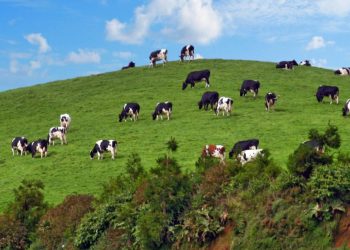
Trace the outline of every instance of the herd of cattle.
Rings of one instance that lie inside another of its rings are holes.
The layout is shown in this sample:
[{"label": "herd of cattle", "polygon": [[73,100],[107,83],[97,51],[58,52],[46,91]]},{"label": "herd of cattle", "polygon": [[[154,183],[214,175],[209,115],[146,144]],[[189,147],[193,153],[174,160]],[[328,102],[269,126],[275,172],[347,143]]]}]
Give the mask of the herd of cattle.
[{"label": "herd of cattle", "polygon": [[[59,139],[62,144],[67,144],[66,135],[71,122],[71,118],[69,114],[62,114],[60,117],[60,126],[50,128],[47,139],[40,139],[29,143],[26,137],[16,137],[12,140],[11,145],[13,155],[16,153],[22,155],[28,152],[34,157],[38,151],[42,158],[47,156],[48,146],[54,143],[55,139]],[[206,91],[202,96],[198,104],[199,109],[209,110],[209,106],[218,116],[221,111],[223,115],[230,115],[233,107],[233,98],[221,96],[215,91]],[[250,139],[236,142],[229,153],[229,158],[236,158],[242,165],[254,159],[259,155],[263,155],[263,149],[258,148],[259,144],[259,139]],[[90,152],[91,160],[97,154],[99,159],[103,159],[103,152],[111,152],[111,158],[114,159],[117,153],[117,140],[98,140]],[[192,89],[197,82],[206,81],[205,87],[209,89],[210,85],[209,79],[210,77],[210,70],[206,69],[205,70],[195,71],[189,73],[181,86],[184,91],[189,83]],[[339,99],[339,88],[336,86],[320,86],[315,95],[318,102],[322,102],[324,97],[329,97],[331,105],[334,100],[338,105]],[[137,103],[125,103],[119,116],[119,122],[126,121],[128,117],[134,122],[138,119],[140,111],[140,105]],[[169,121],[171,116],[173,105],[171,101],[157,103],[154,111],[152,115],[153,120],[163,119],[164,114]],[[214,157],[224,161],[225,157],[225,146],[210,144],[203,147],[202,152],[202,157]],[[259,81],[249,79],[243,81],[240,90],[240,96],[246,96],[248,92],[252,92],[254,99],[258,94],[261,85]],[[163,67],[167,60],[168,49],[161,49],[152,52],[149,57],[150,61],[150,67],[156,66],[156,61],[163,61]],[[303,61],[299,64],[294,60],[292,61],[282,61],[276,64],[276,68],[290,70],[299,65],[312,66],[308,60]],[[179,56],[181,61],[194,59],[194,45],[187,45],[182,48]],[[274,106],[277,100],[277,95],[272,92],[268,92],[265,96],[265,108],[268,112]],[[306,141],[305,145],[313,148],[319,152],[321,152],[322,145],[314,141]],[[342,110],[343,116],[349,115],[350,111],[350,99],[348,99],[345,104]],[[335,71],[334,74],[345,75],[350,75],[350,68],[342,68]],[[135,67],[135,63],[130,61],[129,65],[122,68],[125,69]]]}]

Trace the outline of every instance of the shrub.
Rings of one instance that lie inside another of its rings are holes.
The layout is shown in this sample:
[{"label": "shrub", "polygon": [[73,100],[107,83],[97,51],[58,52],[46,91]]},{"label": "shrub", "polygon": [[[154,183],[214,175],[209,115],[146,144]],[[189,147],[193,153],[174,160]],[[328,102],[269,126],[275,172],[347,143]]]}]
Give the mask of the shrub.
[{"label": "shrub", "polygon": [[28,234],[26,227],[18,220],[11,216],[7,214],[0,216],[0,249],[25,249],[29,242],[27,236],[27,232]]}]

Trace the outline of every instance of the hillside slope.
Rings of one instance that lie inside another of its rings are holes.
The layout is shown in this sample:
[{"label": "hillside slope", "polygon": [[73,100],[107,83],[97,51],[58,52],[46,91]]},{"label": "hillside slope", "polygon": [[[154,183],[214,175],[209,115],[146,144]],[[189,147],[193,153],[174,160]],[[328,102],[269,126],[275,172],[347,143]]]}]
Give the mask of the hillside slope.
[{"label": "hillside slope", "polygon": [[[164,67],[160,66],[156,68],[140,67],[98,75],[55,82],[0,93],[0,112],[1,116],[0,131],[0,212],[13,198],[12,190],[17,187],[22,179],[41,179],[45,185],[45,196],[49,202],[55,204],[62,201],[67,194],[76,193],[100,193],[101,184],[122,171],[129,155],[133,152],[140,154],[144,167],[149,168],[155,165],[155,160],[166,152],[166,143],[172,135],[180,145],[174,156],[184,169],[193,170],[203,145],[210,143],[226,145],[228,152],[236,141],[255,137],[260,139],[260,147],[269,149],[277,164],[284,166],[289,156],[300,143],[307,139],[307,132],[312,128],[324,129],[329,121],[338,127],[342,140],[341,152],[350,152],[349,138],[347,132],[349,120],[342,117],[341,109],[347,98],[350,98],[350,78],[335,76],[332,71],[313,67],[296,67],[293,71],[276,70],[273,63],[249,61],[217,60],[199,60],[189,63],[170,62]],[[26,136],[30,141],[46,137],[50,127],[59,125],[58,118],[61,113],[69,113],[72,118],[71,128],[67,135],[68,145],[61,146],[58,142],[50,148],[47,159],[11,156],[10,143],[14,136]],[[209,90],[216,90],[223,96],[228,96],[234,99],[233,115],[229,117],[215,116],[212,111],[198,110],[197,103],[205,90],[204,83],[196,84],[195,88],[182,91],[181,85],[189,71],[211,69],[211,86]],[[103,161],[90,160],[89,153],[97,139],[115,138],[119,143],[117,159],[112,161],[107,153]],[[329,105],[328,98],[320,105],[314,95],[320,84],[329,85],[337,85],[340,89],[340,104]],[[118,116],[125,102],[137,102],[141,105],[140,119],[136,122],[118,122]],[[157,101],[173,101],[173,115],[170,121],[152,121],[151,116]],[[239,89],[243,79],[258,79],[261,83],[260,95],[254,100],[250,94],[246,97],[239,97]],[[275,110],[269,113],[264,110],[264,96],[270,90],[279,95]]]}]

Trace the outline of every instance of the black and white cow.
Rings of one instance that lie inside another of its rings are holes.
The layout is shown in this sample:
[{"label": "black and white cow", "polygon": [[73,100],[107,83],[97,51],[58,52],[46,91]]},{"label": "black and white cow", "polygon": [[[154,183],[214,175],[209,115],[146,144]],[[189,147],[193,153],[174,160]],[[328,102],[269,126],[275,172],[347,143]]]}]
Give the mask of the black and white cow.
[{"label": "black and white cow", "polygon": [[265,107],[268,112],[275,104],[277,100],[277,97],[275,93],[269,92],[268,92],[265,97]]},{"label": "black and white cow", "polygon": [[208,107],[210,103],[211,109],[214,109],[214,107],[217,103],[219,99],[219,93],[214,91],[212,92],[211,92],[208,91],[203,94],[201,99],[198,103],[199,110],[200,108],[201,110],[203,106],[204,108],[204,110],[208,110]]},{"label": "black and white cow", "polygon": [[125,70],[126,69],[135,67],[135,63],[132,61],[130,62],[129,63],[127,66],[122,67],[122,70]]},{"label": "black and white cow", "polygon": [[14,155],[16,150],[17,156],[19,152],[22,157],[23,153],[26,154],[26,152],[28,144],[28,140],[24,137],[14,137],[11,143],[11,147],[13,155]]},{"label": "black and white cow", "polygon": [[327,96],[330,98],[330,103],[331,105],[334,99],[338,105],[339,99],[339,88],[336,86],[329,86],[321,85],[317,90],[316,94],[316,98],[318,102],[322,102],[324,97]]},{"label": "black and white cow", "polygon": [[185,58],[189,58],[189,60],[194,60],[194,46],[192,45],[187,45],[183,47],[180,53],[180,57],[179,55],[181,61],[183,62]]},{"label": "black and white cow", "polygon": [[187,76],[186,80],[183,82],[182,86],[182,90],[186,89],[187,85],[190,84],[191,86],[191,88],[193,88],[195,84],[195,82],[205,81],[206,83],[206,87],[210,87],[209,79],[210,75],[210,71],[208,70],[203,70],[199,71],[196,71],[190,72]]},{"label": "black and white cow", "polygon": [[137,103],[127,103],[125,104],[124,104],[123,108],[120,114],[119,115],[119,122],[122,122],[123,118],[126,122],[127,117],[130,117],[131,120],[136,121],[138,118],[140,110],[140,105]]},{"label": "black and white cow", "polygon": [[334,74],[339,75],[350,75],[350,68],[348,67],[343,67],[334,71]]},{"label": "black and white cow", "polygon": [[345,104],[342,110],[342,113],[344,117],[348,115],[349,115],[350,111],[350,99],[348,99]]},{"label": "black and white cow", "polygon": [[247,92],[249,91],[253,93],[253,94],[255,98],[258,93],[258,91],[260,87],[260,82],[256,80],[244,80],[241,86],[240,92],[240,96],[246,96]]},{"label": "black and white cow", "polygon": [[32,142],[27,146],[27,151],[28,151],[32,154],[32,158],[34,158],[37,152],[39,152],[42,158],[47,156],[48,148],[48,141],[44,139],[39,139],[39,140]]},{"label": "black and white cow", "polygon": [[156,119],[158,120],[159,116],[163,121],[163,114],[166,115],[168,120],[170,120],[170,118],[172,111],[172,103],[170,102],[160,102],[162,103],[157,103],[154,113],[152,113],[152,117],[154,121]]},{"label": "black and white cow", "polygon": [[290,61],[280,61],[280,62],[276,64],[276,68],[289,69],[293,69],[293,66],[298,66],[298,63],[294,60]]},{"label": "black and white cow", "polygon": [[315,139],[307,141],[304,141],[302,144],[308,148],[314,150],[318,153],[323,154],[325,150],[325,146],[324,143],[322,143]]},{"label": "black and white cow", "polygon": [[248,162],[252,161],[258,157],[259,155],[263,155],[263,149],[248,149],[250,150],[245,150],[238,154],[238,157],[237,157],[239,161],[242,165],[246,164]]},{"label": "black and white cow", "polygon": [[300,62],[299,65],[306,66],[311,66],[311,64],[309,60],[304,60]]},{"label": "black and white cow", "polygon": [[66,129],[67,131],[69,127],[71,122],[71,118],[69,114],[61,114],[60,117],[60,125],[61,127],[65,127]]},{"label": "black and white cow", "polygon": [[167,60],[167,56],[168,50],[166,49],[161,49],[151,52],[151,53],[149,57],[150,61],[150,67],[155,67],[157,61],[163,61],[163,67]]},{"label": "black and white cow", "polygon": [[98,157],[98,160],[103,159],[103,153],[106,152],[110,152],[111,154],[111,158],[114,160],[117,152],[117,141],[115,140],[98,140],[95,144],[93,148],[90,152],[90,157],[92,160],[97,153]]},{"label": "black and white cow", "polygon": [[259,140],[257,139],[249,139],[247,140],[239,141],[235,143],[233,147],[229,153],[229,158],[231,158],[235,155],[237,155],[241,152],[245,150],[256,149],[257,149],[259,144]]},{"label": "black and white cow", "polygon": [[231,114],[232,109],[233,105],[233,101],[232,98],[226,97],[220,97],[218,101],[218,104],[215,110],[216,115],[219,115],[220,111],[222,111],[224,117],[225,113],[226,113],[227,116]]},{"label": "black and white cow", "polygon": [[65,127],[51,127],[49,130],[48,136],[47,139],[49,143],[49,145],[54,145],[54,140],[56,139],[60,139],[62,145],[63,144],[67,144],[66,135],[67,130],[66,129]]}]

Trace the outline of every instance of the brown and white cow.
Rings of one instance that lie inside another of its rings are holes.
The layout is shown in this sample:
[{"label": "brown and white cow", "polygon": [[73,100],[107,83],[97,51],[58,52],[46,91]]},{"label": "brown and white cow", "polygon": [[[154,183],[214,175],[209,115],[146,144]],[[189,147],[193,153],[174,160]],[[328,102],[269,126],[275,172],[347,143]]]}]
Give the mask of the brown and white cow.
[{"label": "brown and white cow", "polygon": [[225,147],[221,145],[220,145],[208,144],[210,145],[205,145],[202,151],[202,157],[211,157],[218,158],[222,161],[224,160],[225,156]]}]

